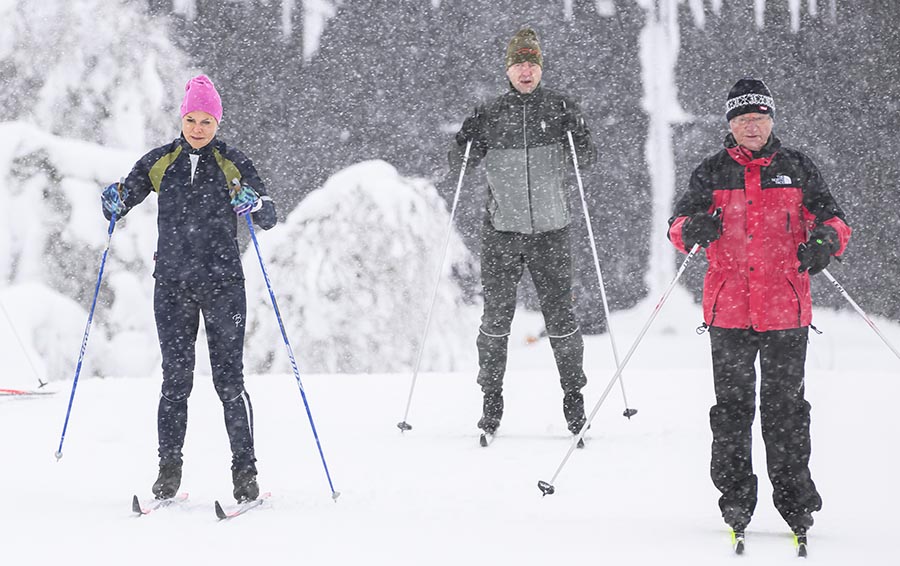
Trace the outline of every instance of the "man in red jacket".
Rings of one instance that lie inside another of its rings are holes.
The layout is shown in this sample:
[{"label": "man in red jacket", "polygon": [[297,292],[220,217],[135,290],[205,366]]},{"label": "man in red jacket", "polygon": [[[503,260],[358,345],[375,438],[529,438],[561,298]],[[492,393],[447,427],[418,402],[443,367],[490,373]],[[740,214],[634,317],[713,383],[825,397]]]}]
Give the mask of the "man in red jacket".
[{"label": "man in red jacket", "polygon": [[812,318],[809,276],[825,269],[832,256],[841,256],[852,232],[814,163],[804,153],[784,147],[772,133],[775,104],[764,82],[746,77],[737,82],[729,93],[725,110],[731,133],[725,137],[724,149],[704,160],[693,172],[687,192],[678,199],[667,236],[678,250],[689,251],[695,244],[706,248],[709,267],[704,282],[703,315],[710,334],[716,402],[709,414],[713,434],[711,476],[721,495],[719,505],[724,519],[741,538],[757,503],[757,478],[752,469],[751,430],[756,404],[756,357],[761,367],[760,413],[775,506],[798,538],[813,524],[812,513],[821,509],[821,499],[810,476],[810,406],[804,397],[804,371],[808,331]]}]

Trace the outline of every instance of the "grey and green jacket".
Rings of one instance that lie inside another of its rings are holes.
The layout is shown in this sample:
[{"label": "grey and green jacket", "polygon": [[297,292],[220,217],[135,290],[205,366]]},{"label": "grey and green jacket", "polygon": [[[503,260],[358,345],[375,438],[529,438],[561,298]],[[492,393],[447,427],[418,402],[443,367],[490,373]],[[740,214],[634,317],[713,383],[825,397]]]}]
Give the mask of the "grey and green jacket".
[{"label": "grey and green jacket", "polygon": [[[474,142],[470,151],[469,166],[473,167],[484,161],[489,190],[486,212],[495,230],[531,234],[560,229],[570,224],[570,217],[566,187],[567,162],[571,160],[571,151],[563,122],[567,110],[576,116],[578,125],[572,133],[579,167],[588,167],[595,161],[595,146],[577,104],[563,95],[539,85],[532,93],[523,94],[510,87],[510,91],[476,109],[476,115],[482,136]],[[450,152],[451,169],[458,171],[464,154],[466,141],[459,135]]]},{"label": "grey and green jacket", "polygon": [[[150,151],[137,162],[124,182],[128,193],[125,199],[126,210],[122,217],[154,191],[158,197],[158,242],[155,257],[154,277],[163,280],[201,283],[243,280],[243,273],[237,236],[237,217],[232,207],[229,186],[234,178],[254,189],[260,196],[264,205],[251,215],[256,225],[264,229],[272,228],[277,222],[275,207],[251,160],[238,150],[215,138],[203,148],[193,149],[181,136],[170,143]],[[192,167],[192,156],[197,166]]]}]

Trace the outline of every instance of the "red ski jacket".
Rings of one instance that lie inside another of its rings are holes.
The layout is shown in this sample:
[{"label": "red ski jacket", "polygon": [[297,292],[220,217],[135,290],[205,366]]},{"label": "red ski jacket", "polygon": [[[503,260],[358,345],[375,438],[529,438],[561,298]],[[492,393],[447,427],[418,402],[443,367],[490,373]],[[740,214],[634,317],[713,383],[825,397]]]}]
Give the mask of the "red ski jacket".
[{"label": "red ski jacket", "polygon": [[853,230],[844,222],[844,214],[836,203],[814,163],[801,152],[783,147],[773,134],[761,151],[753,152],[736,144],[730,133],[725,140],[725,149],[706,159],[693,172],[687,192],[676,203],[668,234],[670,241],[679,251],[686,251],[681,231],[688,217],[698,212],[722,211],[722,235],[706,249],[709,267],[704,280],[703,311],[705,324],[723,328],[751,328],[759,332],[808,326],[813,318],[809,274],[798,272],[797,248],[808,240],[808,231],[820,224],[829,225],[837,231],[841,246],[834,256],[842,255]]}]

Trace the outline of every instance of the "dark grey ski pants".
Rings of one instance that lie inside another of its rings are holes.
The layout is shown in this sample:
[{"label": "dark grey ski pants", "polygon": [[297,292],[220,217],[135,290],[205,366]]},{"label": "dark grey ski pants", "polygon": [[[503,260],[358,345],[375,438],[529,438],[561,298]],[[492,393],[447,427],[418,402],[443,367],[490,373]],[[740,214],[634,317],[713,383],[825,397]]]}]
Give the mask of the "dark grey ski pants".
[{"label": "dark grey ski pants", "polygon": [[527,266],[536,288],[551,345],[559,372],[562,389],[572,400],[564,405],[567,421],[583,420],[583,401],[579,392],[587,382],[582,368],[583,356],[583,340],[576,321],[572,290],[572,263],[568,228],[535,234],[525,234],[497,231],[486,221],[483,230],[481,268],[484,302],[484,310],[477,343],[480,367],[478,382],[485,394],[499,394],[502,389],[507,359],[508,338],[516,306],[517,286]]},{"label": "dark grey ski pants", "polygon": [[226,428],[232,452],[233,469],[255,469],[252,405],[244,387],[243,376],[243,348],[246,313],[246,299],[243,281],[234,281],[200,284],[157,280],[154,295],[154,308],[162,355],[163,380],[158,412],[159,455],[161,462],[181,462],[187,423],[187,404],[192,388],[195,363],[195,345],[199,327],[199,318],[202,312],[206,331],[214,386],[223,406]]},{"label": "dark grey ski pants", "polygon": [[759,355],[761,372],[760,389],[760,410],[762,433],[765,445],[768,474],[773,487],[773,499],[776,508],[792,529],[805,528],[812,525],[811,513],[820,509],[822,503],[809,471],[810,445],[810,404],[804,399],[804,373],[808,328],[761,332],[750,329],[729,329],[710,327],[710,334],[716,403],[710,410],[710,422],[713,435],[711,466],[711,474],[714,484],[721,493],[719,504],[723,517],[728,524],[747,526],[757,503],[757,476],[753,473],[751,451],[752,434],[751,430],[756,408],[756,373],[754,362]]}]

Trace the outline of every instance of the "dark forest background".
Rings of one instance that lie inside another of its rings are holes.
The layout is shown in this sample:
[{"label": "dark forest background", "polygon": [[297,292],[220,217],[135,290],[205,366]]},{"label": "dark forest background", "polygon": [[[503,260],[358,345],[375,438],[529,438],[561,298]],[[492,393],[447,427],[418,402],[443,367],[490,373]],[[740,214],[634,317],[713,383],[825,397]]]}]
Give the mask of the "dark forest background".
[{"label": "dark forest background", "polygon": [[[599,13],[596,0],[572,0],[572,18],[565,17],[561,2],[477,0],[433,3],[426,0],[345,0],[329,21],[310,62],[302,59],[302,14],[295,8],[291,36],[283,35],[280,1],[247,0],[241,3],[197,0],[197,16],[189,21],[175,14],[174,40],[193,57],[192,63],[211,75],[228,97],[222,134],[255,158],[283,215],[337,170],[367,159],[384,159],[404,174],[431,178],[449,201],[457,180],[449,175],[446,151],[455,131],[476,104],[507,89],[503,66],[506,41],[526,23],[538,29],[544,53],[544,85],[573,95],[581,103],[600,150],[600,163],[583,174],[611,309],[630,308],[648,294],[644,276],[649,259],[651,189],[645,153],[647,117],[641,105],[642,92],[639,38],[649,13],[631,0],[616,0],[613,14]],[[821,1],[818,16],[809,16],[804,2],[799,31],[792,31],[787,1],[768,0],[763,28],[755,26],[752,0],[724,0],[718,14],[707,5],[704,28],[698,27],[684,2],[679,15],[681,40],[676,79],[681,105],[694,119],[673,128],[678,194],[701,159],[719,149],[727,128],[723,109],[727,91],[736,80],[749,74],[767,81],[777,101],[776,133],[785,144],[805,151],[818,163],[855,231],[843,263],[830,270],[868,312],[900,320],[900,251],[898,243],[900,200],[900,140],[900,2],[889,0],[837,1],[834,19]],[[580,206],[576,204],[577,292],[582,325],[590,332],[601,332],[605,324]],[[466,178],[456,223],[472,251],[477,255],[485,184],[476,174]],[[846,307],[821,275],[813,279],[816,304]],[[697,294],[702,284],[703,262],[696,262],[687,272],[683,283]],[[147,0],[151,12],[172,14],[172,0]],[[533,294],[526,288],[525,302],[534,307]]]}]

